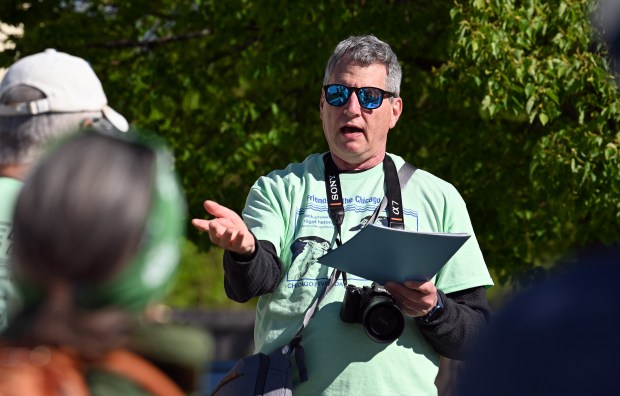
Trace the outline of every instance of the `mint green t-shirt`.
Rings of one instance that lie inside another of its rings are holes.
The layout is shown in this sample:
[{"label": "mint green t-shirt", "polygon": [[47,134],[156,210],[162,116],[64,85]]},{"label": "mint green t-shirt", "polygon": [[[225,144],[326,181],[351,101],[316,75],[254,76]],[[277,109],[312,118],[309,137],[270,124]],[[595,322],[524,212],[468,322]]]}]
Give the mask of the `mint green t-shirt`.
[{"label": "mint green t-shirt", "polygon": [[[267,352],[290,341],[303,322],[304,313],[326,285],[332,269],[318,263],[317,259],[335,246],[335,228],[328,214],[322,154],[312,154],[301,163],[296,163],[258,179],[251,189],[243,214],[244,220],[257,239],[272,242],[285,267],[282,280],[273,292],[259,297],[254,331],[256,351]],[[391,344],[377,343],[368,338],[361,324],[351,324],[341,321],[339,313],[344,293],[343,281],[339,281],[322,302],[302,335],[309,380],[295,385],[294,395],[436,395],[435,378],[438,371],[439,355],[424,338],[413,319],[408,318],[402,335]],[[473,235],[434,278],[437,288],[448,293],[479,286],[493,285],[475,236],[464,201],[452,185],[422,170],[417,170],[402,191],[406,229],[424,232],[465,232]],[[345,216],[341,235],[343,244],[363,227],[385,194],[383,168],[381,164],[365,171],[340,174]],[[368,286],[372,283],[349,274],[348,283],[357,286]],[[390,154],[398,169],[405,162],[402,158]],[[379,216],[378,221],[386,225],[387,212]],[[417,253],[412,251],[412,263]]]},{"label": "mint green t-shirt", "polygon": [[12,178],[0,177],[0,332],[7,326],[9,302],[14,294],[14,287],[12,282],[10,257],[12,222],[15,202],[24,183]]}]

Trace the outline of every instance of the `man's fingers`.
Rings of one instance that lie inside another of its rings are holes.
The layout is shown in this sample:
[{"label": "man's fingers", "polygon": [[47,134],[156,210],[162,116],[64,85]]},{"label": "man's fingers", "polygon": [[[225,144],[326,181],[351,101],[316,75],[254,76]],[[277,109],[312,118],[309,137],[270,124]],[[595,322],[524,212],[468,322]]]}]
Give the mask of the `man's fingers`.
[{"label": "man's fingers", "polygon": [[198,229],[207,232],[212,243],[217,245],[224,249],[243,254],[249,254],[254,252],[255,248],[254,238],[249,231],[242,218],[235,212],[213,201],[207,199],[204,203],[204,209],[211,215],[215,217],[211,220],[197,219],[192,219],[192,225]]},{"label": "man's fingers", "polygon": [[244,233],[239,231],[229,237],[232,245],[236,245],[240,246],[242,243],[244,239]]},{"label": "man's fingers", "polygon": [[217,219],[209,221],[209,227],[208,231],[211,238],[215,243],[214,239],[218,241],[224,241],[228,240],[227,235],[230,236],[233,231],[230,229],[230,225],[228,221],[221,221],[221,219]]},{"label": "man's fingers", "polygon": [[422,316],[430,309],[434,306],[433,300],[435,299],[436,289],[434,285],[430,282],[406,281],[404,285],[396,282],[388,282],[384,285],[386,289],[393,297],[406,314],[413,317]]},{"label": "man's fingers", "polygon": [[208,231],[211,242],[223,248],[223,249],[232,251],[241,254],[250,254],[254,252],[253,236],[251,240],[247,240],[248,233],[237,228],[230,228],[215,220],[210,222]]},{"label": "man's fingers", "polygon": [[406,299],[399,300],[399,302],[401,308],[411,314],[413,314],[416,316],[422,313],[426,308],[426,307],[418,302]]},{"label": "man's fingers", "polygon": [[222,218],[229,219],[235,221],[238,219],[241,220],[240,216],[237,213],[230,209],[217,203],[217,202],[209,200],[204,201],[204,207],[207,212],[216,218]]},{"label": "man's fingers", "polygon": [[200,219],[192,219],[192,225],[201,230],[207,232],[212,233],[212,230],[216,230],[219,236],[228,228],[234,227],[233,222],[228,219],[217,218],[212,220]]},{"label": "man's fingers", "polygon": [[404,286],[405,286],[410,289],[417,290],[421,290],[421,288],[427,287],[429,283],[428,281],[416,281],[408,280],[404,282]]},{"label": "man's fingers", "polygon": [[388,292],[389,292],[394,296],[398,296],[404,298],[406,295],[414,293],[416,294],[419,293],[416,289],[407,287],[405,285],[395,282],[387,282],[384,286]]},{"label": "man's fingers", "polygon": [[191,222],[194,227],[202,231],[208,232],[209,230],[209,225],[210,221],[202,219],[192,219],[192,221]]}]

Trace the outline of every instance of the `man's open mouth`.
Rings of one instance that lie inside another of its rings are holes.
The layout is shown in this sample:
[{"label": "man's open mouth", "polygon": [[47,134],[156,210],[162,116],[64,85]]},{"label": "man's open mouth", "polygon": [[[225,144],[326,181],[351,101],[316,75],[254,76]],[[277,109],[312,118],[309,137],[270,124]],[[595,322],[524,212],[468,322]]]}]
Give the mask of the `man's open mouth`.
[{"label": "man's open mouth", "polygon": [[359,128],[351,126],[345,126],[340,129],[342,133],[361,133],[364,131],[360,128]]}]

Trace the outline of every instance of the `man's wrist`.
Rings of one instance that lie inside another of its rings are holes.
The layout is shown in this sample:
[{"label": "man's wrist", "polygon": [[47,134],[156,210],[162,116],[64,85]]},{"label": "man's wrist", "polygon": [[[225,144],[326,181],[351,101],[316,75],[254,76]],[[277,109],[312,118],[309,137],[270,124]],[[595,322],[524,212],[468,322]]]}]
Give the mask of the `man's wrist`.
[{"label": "man's wrist", "polygon": [[426,315],[416,318],[416,320],[422,323],[427,324],[440,317],[443,313],[445,308],[443,299],[441,293],[437,290],[437,303]]},{"label": "man's wrist", "polygon": [[258,249],[258,242],[254,234],[250,232],[253,238],[254,242],[254,246],[251,252],[246,253],[236,252],[230,250],[226,250],[230,254],[233,259],[234,260],[240,262],[248,262],[253,260],[256,256]]}]

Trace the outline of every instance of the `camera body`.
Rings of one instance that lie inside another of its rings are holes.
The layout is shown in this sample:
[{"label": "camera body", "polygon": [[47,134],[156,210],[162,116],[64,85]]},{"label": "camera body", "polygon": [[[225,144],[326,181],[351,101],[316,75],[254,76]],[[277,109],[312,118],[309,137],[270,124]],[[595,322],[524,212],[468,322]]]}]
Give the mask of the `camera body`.
[{"label": "camera body", "polygon": [[400,336],[404,328],[404,316],[402,311],[392,296],[380,285],[373,282],[371,286],[357,287],[353,285],[347,285],[340,312],[340,317],[342,321],[349,323],[358,323],[362,324],[369,338],[376,342],[383,343],[388,343],[392,342]]}]

